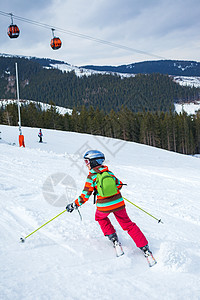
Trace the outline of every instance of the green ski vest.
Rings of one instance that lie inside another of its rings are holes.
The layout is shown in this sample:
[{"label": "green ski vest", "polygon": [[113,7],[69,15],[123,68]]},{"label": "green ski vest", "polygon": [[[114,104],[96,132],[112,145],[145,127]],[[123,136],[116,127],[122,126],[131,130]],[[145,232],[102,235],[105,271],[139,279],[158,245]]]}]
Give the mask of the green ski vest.
[{"label": "green ski vest", "polygon": [[107,172],[103,172],[101,173],[97,173],[97,180],[96,178],[97,188],[98,194],[102,197],[108,197],[112,196],[116,194],[118,190],[116,184],[115,179]]}]

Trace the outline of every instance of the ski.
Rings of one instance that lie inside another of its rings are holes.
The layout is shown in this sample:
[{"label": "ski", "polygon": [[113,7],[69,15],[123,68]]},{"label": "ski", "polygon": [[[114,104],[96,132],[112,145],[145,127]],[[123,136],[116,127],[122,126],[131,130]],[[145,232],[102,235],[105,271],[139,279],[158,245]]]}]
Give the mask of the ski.
[{"label": "ski", "polygon": [[115,248],[116,256],[118,257],[122,256],[124,253],[123,249],[120,242],[116,241],[113,243],[114,250]]},{"label": "ski", "polygon": [[156,263],[157,265],[157,262],[152,253],[148,253],[143,255],[146,257],[149,267],[151,267],[155,265]]},{"label": "ski", "polygon": [[157,262],[154,257],[152,253],[149,248],[148,244],[145,246],[139,248],[143,251],[143,253],[144,255],[147,260],[149,267],[150,267],[154,266]]},{"label": "ski", "polygon": [[112,233],[114,234],[107,235],[107,236],[112,243],[115,250],[116,254],[117,257],[122,256],[124,253],[123,249],[120,242],[119,242],[116,232]]}]

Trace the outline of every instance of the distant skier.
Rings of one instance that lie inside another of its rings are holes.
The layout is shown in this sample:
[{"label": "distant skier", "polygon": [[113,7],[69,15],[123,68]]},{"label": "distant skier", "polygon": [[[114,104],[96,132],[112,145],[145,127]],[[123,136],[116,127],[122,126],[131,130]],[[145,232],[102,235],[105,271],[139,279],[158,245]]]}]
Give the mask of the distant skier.
[{"label": "distant skier", "polygon": [[[109,170],[107,166],[103,165],[105,158],[104,154],[102,152],[95,150],[91,150],[86,152],[84,156],[85,163],[89,170],[89,174],[86,181],[85,186],[81,194],[74,202],[67,205],[66,207],[67,211],[71,213],[75,209],[76,209],[87,201],[93,192],[96,191],[97,199],[96,204],[97,208],[95,216],[95,219],[99,224],[104,235],[108,237],[113,243],[114,247],[117,245],[121,245],[119,241],[115,230],[108,217],[112,212],[123,230],[127,231],[130,236],[138,247],[143,251],[146,257],[152,255],[151,251],[149,250],[148,243],[147,239],[136,224],[132,222],[126,212],[125,203],[121,194],[120,189],[122,188],[123,184],[120,180],[116,178],[114,174]],[[121,256],[123,253],[123,249],[122,251]],[[107,192],[107,197],[105,195]],[[103,192],[104,196],[102,196]]]},{"label": "distant skier", "polygon": [[43,142],[42,139],[43,135],[41,130],[40,128],[38,135],[40,144],[41,143]]}]

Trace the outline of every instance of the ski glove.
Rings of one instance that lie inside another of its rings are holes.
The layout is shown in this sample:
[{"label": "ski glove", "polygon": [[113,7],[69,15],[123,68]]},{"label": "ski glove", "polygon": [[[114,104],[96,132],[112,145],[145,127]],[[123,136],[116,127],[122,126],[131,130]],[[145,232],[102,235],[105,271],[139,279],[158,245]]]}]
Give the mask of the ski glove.
[{"label": "ski glove", "polygon": [[73,210],[78,208],[76,204],[75,203],[75,202],[68,204],[66,207],[67,212],[71,212],[69,213],[73,212]]}]

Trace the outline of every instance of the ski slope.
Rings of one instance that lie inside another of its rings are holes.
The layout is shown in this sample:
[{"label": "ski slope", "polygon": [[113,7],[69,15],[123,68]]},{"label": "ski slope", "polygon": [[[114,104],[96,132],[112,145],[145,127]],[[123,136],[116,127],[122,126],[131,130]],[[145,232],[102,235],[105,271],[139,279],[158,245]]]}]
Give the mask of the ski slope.
[{"label": "ski slope", "polygon": [[[90,135],[43,129],[44,144],[38,143],[38,128],[22,128],[25,139],[26,148],[18,148],[18,128],[0,125],[1,136],[0,145],[0,284],[0,299],[44,300],[48,299],[71,300],[118,299],[123,300],[164,299],[200,299],[200,187],[200,158],[182,155],[143,145]],[[158,263],[150,269],[145,258],[126,232],[121,229],[112,215],[111,219],[122,243],[125,254],[117,259],[109,241],[103,236],[98,224],[94,220],[95,208],[92,197],[80,210],[83,220],[81,221],[78,212],[69,213],[65,212],[57,218],[26,239],[26,243],[20,243],[20,238],[29,234],[65,209],[66,204],[74,200],[82,190],[87,172],[82,159],[82,154],[89,149],[99,149],[106,154],[106,163],[116,176],[128,185],[122,189],[123,196],[152,214],[155,218],[162,219],[164,224],[158,224],[156,220],[130,204],[125,203],[129,215],[143,231]]]}]

